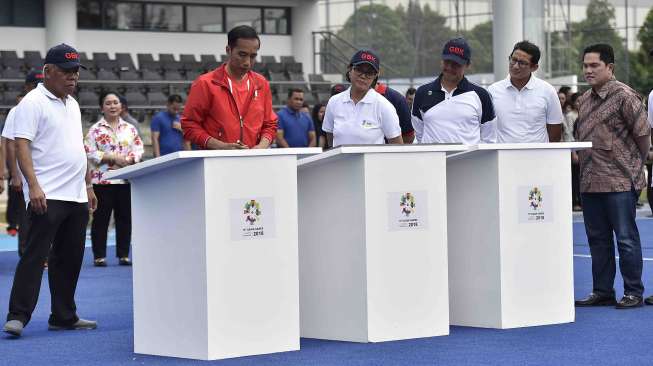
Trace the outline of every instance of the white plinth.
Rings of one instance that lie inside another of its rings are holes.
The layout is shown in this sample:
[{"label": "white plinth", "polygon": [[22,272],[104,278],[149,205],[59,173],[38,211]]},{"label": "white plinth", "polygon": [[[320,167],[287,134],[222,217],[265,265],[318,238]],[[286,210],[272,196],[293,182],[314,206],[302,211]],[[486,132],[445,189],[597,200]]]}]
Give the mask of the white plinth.
[{"label": "white plinth", "polygon": [[[360,342],[375,342],[444,335],[449,334],[447,265],[446,170],[445,152],[463,150],[462,146],[439,145],[342,147],[301,160],[299,164],[300,310],[301,337]],[[400,207],[400,196],[409,192],[415,197],[416,210],[412,215],[418,227],[396,229],[396,215]]]},{"label": "white plinth", "polygon": [[[570,150],[591,147],[591,143],[554,143],[550,144],[509,144],[479,145],[466,152],[452,155],[447,160],[447,177],[450,319],[452,325],[497,328],[509,328],[574,322],[571,178]],[[543,199],[531,206],[529,199],[532,190],[535,201],[538,196]]]},{"label": "white plinth", "polygon": [[[241,151],[197,151],[176,153],[113,172],[114,177],[131,179],[133,230],[134,349],[136,353],[208,360],[295,350],[299,350],[299,329],[296,164],[296,154],[318,153],[321,149],[276,149]],[[244,204],[253,198],[261,205],[258,225],[262,225],[263,235],[243,237],[242,231],[244,217]]]}]

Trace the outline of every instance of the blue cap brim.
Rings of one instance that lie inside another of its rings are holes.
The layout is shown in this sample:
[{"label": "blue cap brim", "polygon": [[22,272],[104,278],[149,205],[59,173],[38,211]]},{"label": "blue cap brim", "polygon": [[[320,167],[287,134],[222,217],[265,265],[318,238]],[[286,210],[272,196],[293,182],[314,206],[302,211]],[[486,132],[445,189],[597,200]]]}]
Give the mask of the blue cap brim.
[{"label": "blue cap brim", "polygon": [[466,65],[470,62],[454,54],[445,54],[441,56],[443,60],[448,60],[453,61],[459,64],[460,65]]},{"label": "blue cap brim", "polygon": [[376,64],[374,64],[368,61],[361,61],[352,64],[353,66],[357,66],[363,64],[368,64],[372,66],[378,73],[379,69]]},{"label": "blue cap brim", "polygon": [[57,66],[62,69],[67,70],[75,68],[81,68],[86,69],[88,68],[78,62],[71,61],[69,62],[54,64]]}]

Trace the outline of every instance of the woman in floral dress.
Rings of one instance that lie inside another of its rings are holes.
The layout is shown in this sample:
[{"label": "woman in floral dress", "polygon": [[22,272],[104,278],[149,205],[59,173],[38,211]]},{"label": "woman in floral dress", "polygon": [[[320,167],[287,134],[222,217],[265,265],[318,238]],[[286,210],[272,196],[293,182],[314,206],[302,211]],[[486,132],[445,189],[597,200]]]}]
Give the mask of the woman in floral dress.
[{"label": "woman in floral dress", "polygon": [[107,265],[106,258],[107,237],[109,222],[113,211],[116,229],[116,254],[120,265],[131,265],[129,254],[131,239],[131,205],[130,186],[128,182],[123,180],[109,180],[104,177],[107,171],[117,169],[137,163],[141,160],[144,150],[142,141],[137,131],[136,127],[120,118],[122,107],[117,93],[109,92],[103,94],[100,98],[100,106],[103,117],[89,129],[85,139],[85,146],[91,169],[93,187],[98,199],[98,207],[94,213],[91,228],[91,237],[95,266],[103,267]]}]

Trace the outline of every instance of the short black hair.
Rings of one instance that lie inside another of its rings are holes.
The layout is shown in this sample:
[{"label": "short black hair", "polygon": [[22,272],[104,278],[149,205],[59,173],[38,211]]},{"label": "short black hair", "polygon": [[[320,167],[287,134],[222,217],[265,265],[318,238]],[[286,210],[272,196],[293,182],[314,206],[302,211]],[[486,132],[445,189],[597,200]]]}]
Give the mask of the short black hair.
[{"label": "short black hair", "polygon": [[176,102],[179,103],[183,103],[183,101],[180,95],[176,94],[172,94],[168,97],[167,102],[169,104],[171,104]]},{"label": "short black hair", "polygon": [[319,103],[318,103],[313,107],[312,112],[312,117],[314,122],[318,122],[321,124],[322,121],[319,121],[319,116],[318,118],[319,112],[319,110],[323,107],[325,107],[325,104]]},{"label": "short black hair", "polygon": [[589,53],[598,53],[600,60],[606,64],[614,64],[615,60],[613,47],[608,44],[598,43],[600,44],[594,44],[589,46],[584,49],[583,54],[583,60],[585,55]]},{"label": "short black hair", "polygon": [[567,86],[561,86],[558,91],[558,94],[562,93],[566,95],[568,95],[571,91],[571,87]]},{"label": "short black hair", "polygon": [[406,96],[412,95],[416,94],[416,88],[412,87],[409,87],[406,92],[405,95]]},{"label": "short black hair", "polygon": [[99,103],[100,109],[102,108],[104,101],[108,95],[114,95],[119,98],[119,94],[117,92],[110,90],[106,90],[101,93],[99,99]]},{"label": "short black hair", "polygon": [[526,53],[531,56],[531,63],[537,65],[539,62],[541,56],[541,52],[538,46],[526,40],[519,42],[515,44],[511,55],[511,57],[515,50],[520,50]]},{"label": "short black hair", "polygon": [[238,39],[255,39],[260,43],[260,39],[257,32],[253,27],[246,25],[241,25],[233,28],[229,31],[227,36],[228,38],[228,45],[231,49],[235,47]]},{"label": "short black hair", "polygon": [[303,89],[299,88],[290,88],[288,91],[287,95],[288,99],[290,99],[294,93],[305,93],[305,91]]}]

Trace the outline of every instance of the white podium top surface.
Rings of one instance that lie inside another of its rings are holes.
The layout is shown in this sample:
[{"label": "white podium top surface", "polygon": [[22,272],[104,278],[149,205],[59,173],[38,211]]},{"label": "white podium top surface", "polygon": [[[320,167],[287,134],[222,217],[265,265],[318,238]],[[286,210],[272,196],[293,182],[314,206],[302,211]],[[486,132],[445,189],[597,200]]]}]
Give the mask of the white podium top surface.
[{"label": "white podium top surface", "polygon": [[592,142],[558,142],[556,143],[508,143],[486,144],[471,145],[467,147],[466,151],[450,155],[446,158],[451,159],[455,159],[465,157],[475,153],[488,151],[509,150],[553,150],[557,149],[578,150],[587,149],[592,147]]},{"label": "white podium top surface", "polygon": [[105,176],[108,179],[130,179],[164,169],[199,159],[210,158],[233,157],[253,157],[264,156],[287,155],[299,155],[297,156],[318,154],[323,151],[321,148],[272,148],[268,149],[223,150],[180,151],[116,170],[108,172]]},{"label": "white podium top surface", "polygon": [[341,157],[350,154],[379,153],[405,153],[428,152],[458,152],[466,150],[469,147],[461,144],[408,144],[404,145],[344,145],[327,151],[320,154],[300,159],[298,163],[299,168],[320,163],[335,157]]}]

